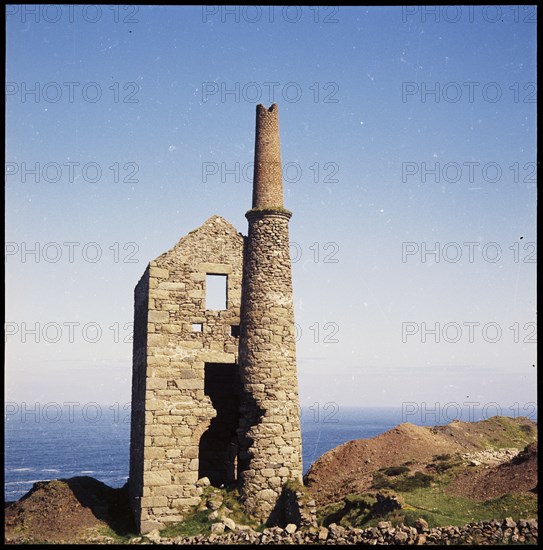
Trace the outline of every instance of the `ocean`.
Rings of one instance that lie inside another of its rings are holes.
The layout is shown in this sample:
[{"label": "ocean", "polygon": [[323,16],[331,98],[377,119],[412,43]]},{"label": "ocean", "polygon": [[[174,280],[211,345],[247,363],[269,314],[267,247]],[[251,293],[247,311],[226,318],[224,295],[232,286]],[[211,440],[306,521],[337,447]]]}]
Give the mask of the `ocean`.
[{"label": "ocean", "polygon": [[[11,403],[5,410],[5,501],[15,501],[31,489],[34,482],[77,476],[91,476],[112,487],[120,487],[127,481],[129,469],[129,458],[130,412],[125,408],[116,404],[109,406],[89,404],[82,408],[66,404],[62,407],[57,404],[40,408]],[[523,415],[536,420],[536,410],[520,411],[513,407],[506,410],[498,410],[494,407],[485,409],[432,409],[422,410],[417,406],[365,408],[340,407],[335,403],[316,404],[301,409],[304,474],[311,464],[327,451],[349,440],[374,437],[405,421],[427,426],[445,424],[455,418],[466,421],[482,420],[498,413],[507,416]]]}]

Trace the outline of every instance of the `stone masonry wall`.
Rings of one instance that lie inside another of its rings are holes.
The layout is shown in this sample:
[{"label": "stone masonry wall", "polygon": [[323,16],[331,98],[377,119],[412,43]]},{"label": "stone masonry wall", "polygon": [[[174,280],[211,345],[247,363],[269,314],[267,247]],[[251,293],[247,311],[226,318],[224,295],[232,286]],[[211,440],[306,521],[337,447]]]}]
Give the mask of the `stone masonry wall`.
[{"label": "stone masonry wall", "polygon": [[288,222],[291,213],[284,211],[252,211],[247,212],[249,227],[244,266],[240,345],[240,370],[243,389],[240,430],[240,446],[239,455],[241,494],[247,511],[262,520],[268,520],[274,510],[283,485],[290,479],[302,482],[302,460],[295,344],[295,333],[292,294],[291,263],[289,249]]},{"label": "stone masonry wall", "polygon": [[[230,462],[234,469],[237,441],[235,411],[221,398],[220,385],[227,384],[224,391],[234,396],[238,357],[238,337],[231,335],[231,326],[239,326],[244,238],[222,217],[214,216],[178,242],[175,247],[152,262],[136,289],[133,376],[133,414],[131,440],[130,496],[140,530],[144,533],[182,519],[180,512],[199,502],[198,491],[194,484],[200,476],[202,462],[214,469],[214,455],[218,456],[221,464]],[[227,310],[205,310],[206,274],[226,274],[228,289]],[[216,421],[223,423],[216,432],[223,434],[222,440],[206,437],[206,433]],[[202,323],[202,332],[195,332],[192,325]],[[209,475],[222,476],[224,472],[214,470]],[[141,324],[147,316],[145,330],[141,330]],[[231,376],[222,376],[221,369],[227,371]],[[142,403],[142,410],[138,412],[138,403]]]},{"label": "stone masonry wall", "polygon": [[149,266],[135,288],[134,295],[133,359],[133,370],[131,416],[131,429],[129,489],[130,502],[134,517],[139,518],[141,514],[141,496],[143,492],[143,463],[145,432],[145,410],[144,406],[146,387],[147,343],[148,306],[149,288]]}]

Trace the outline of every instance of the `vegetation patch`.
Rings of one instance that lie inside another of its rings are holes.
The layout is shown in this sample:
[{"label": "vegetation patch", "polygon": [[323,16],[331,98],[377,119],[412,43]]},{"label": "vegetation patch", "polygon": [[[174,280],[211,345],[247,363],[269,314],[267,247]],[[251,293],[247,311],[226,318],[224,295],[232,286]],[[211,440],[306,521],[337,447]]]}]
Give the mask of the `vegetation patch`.
[{"label": "vegetation patch", "polygon": [[410,492],[422,488],[429,487],[434,480],[434,476],[420,472],[415,472],[415,474],[401,479],[394,483],[394,489],[401,492]]},{"label": "vegetation patch", "polygon": [[348,495],[343,502],[328,505],[318,510],[319,523],[326,526],[334,523],[346,527],[366,528],[376,526],[379,521],[389,521],[394,525],[402,524],[415,527],[417,519],[422,518],[432,527],[439,527],[452,525],[461,526],[471,522],[509,517],[516,521],[529,518],[537,517],[537,496],[512,494],[483,502],[447,494],[438,486],[419,488],[419,489],[400,495],[406,501],[403,507],[383,515],[377,515],[372,511],[376,500],[374,494]]},{"label": "vegetation patch", "polygon": [[385,475],[390,477],[397,476],[410,471],[409,467],[405,466],[392,466],[394,467],[389,467],[382,470]]},{"label": "vegetation patch", "polygon": [[[486,446],[498,449],[510,447],[523,448],[528,444],[537,440],[537,428],[531,424],[529,420],[521,417],[515,419],[501,416],[496,416],[481,422],[481,425],[486,425],[493,428],[493,436],[486,438]],[[494,429],[499,428],[498,432]],[[478,442],[483,444],[483,441]]]},{"label": "vegetation patch", "polygon": [[376,499],[374,495],[366,494],[367,495],[349,494],[342,502],[329,505],[323,508],[318,511],[318,519],[320,524],[327,526],[333,523],[346,527],[360,527],[366,524],[372,518],[372,506],[376,503]]},{"label": "vegetation patch", "polygon": [[[425,487],[429,487],[434,480],[434,476],[420,472],[416,472],[410,476],[403,476],[396,479],[390,479],[390,475],[379,471],[374,473],[373,479],[372,488],[377,489],[384,489],[388,488],[400,492],[406,492]],[[401,474],[395,474],[398,476]]]},{"label": "vegetation patch", "polygon": [[372,489],[379,489],[392,488],[394,481],[390,479],[381,472],[377,471],[373,473]]},{"label": "vegetation patch", "polygon": [[[211,533],[211,525],[227,517],[233,520],[236,524],[243,525],[247,525],[257,530],[262,529],[261,524],[252,517],[247,515],[242,507],[237,489],[219,489],[211,486],[205,488],[202,496],[200,504],[192,507],[183,521],[175,523],[167,527],[160,531],[161,535],[165,537],[185,536],[208,535]],[[222,501],[213,518],[209,516],[214,513],[206,506],[206,502],[209,498],[213,498]]]},{"label": "vegetation patch", "polygon": [[210,534],[211,522],[209,519],[209,511],[198,511],[194,508],[182,522],[175,523],[167,527],[160,531],[161,536],[165,537],[188,536],[205,535]]},{"label": "vegetation patch", "polygon": [[433,470],[438,473],[442,473],[454,467],[455,465],[454,463],[450,462],[444,462],[433,465]]},{"label": "vegetation patch", "polygon": [[470,522],[500,518],[511,517],[516,521],[522,518],[537,517],[537,497],[529,495],[506,495],[502,497],[482,502],[471,499],[455,496],[445,493],[442,487],[435,487],[425,488],[404,495],[406,503],[419,517],[424,517],[431,527],[450,525],[463,525]]},{"label": "vegetation patch", "polygon": [[433,458],[434,461],[447,461],[451,459],[451,455],[449,454],[441,454],[439,455],[435,455]]},{"label": "vegetation patch", "polygon": [[[451,455],[437,455],[434,459],[434,461],[426,466],[426,469],[438,474],[441,474],[459,466],[463,466],[463,462],[457,458],[452,458]],[[442,477],[440,481],[446,481]]]}]

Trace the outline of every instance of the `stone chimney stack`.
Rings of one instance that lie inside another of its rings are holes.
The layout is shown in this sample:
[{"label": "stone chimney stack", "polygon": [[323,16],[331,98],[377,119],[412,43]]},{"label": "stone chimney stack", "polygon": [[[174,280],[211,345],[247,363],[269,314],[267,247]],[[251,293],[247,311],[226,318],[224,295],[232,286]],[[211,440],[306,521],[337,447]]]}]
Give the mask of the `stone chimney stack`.
[{"label": "stone chimney stack", "polygon": [[288,226],[291,213],[283,208],[282,174],[278,116],[278,106],[274,103],[268,110],[262,105],[257,106],[253,191],[252,209],[246,213],[249,226],[244,258],[240,322],[239,363],[243,391],[240,414],[238,469],[242,498],[247,512],[263,521],[268,520],[276,508],[283,485],[290,480],[302,481],[302,455],[296,363],[295,336]]},{"label": "stone chimney stack", "polygon": [[255,142],[255,149],[252,209],[271,208],[283,208],[282,168],[280,154],[280,144],[278,106],[274,103],[268,110],[261,103],[257,107]]}]

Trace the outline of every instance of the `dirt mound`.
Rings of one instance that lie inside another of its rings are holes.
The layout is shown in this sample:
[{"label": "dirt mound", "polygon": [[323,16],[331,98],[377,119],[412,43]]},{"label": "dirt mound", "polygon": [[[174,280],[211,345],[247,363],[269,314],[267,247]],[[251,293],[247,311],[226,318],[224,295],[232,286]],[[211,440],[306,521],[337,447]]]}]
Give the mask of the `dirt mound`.
[{"label": "dirt mound", "polygon": [[446,490],[452,494],[482,500],[497,498],[509,493],[518,493],[537,492],[538,477],[537,462],[537,443],[532,443],[511,460],[493,467],[471,471],[462,472],[450,485]]},{"label": "dirt mound", "polygon": [[28,493],[18,501],[5,507],[5,541],[10,543],[25,542],[83,542],[88,541],[109,527],[119,533],[125,532],[131,528],[126,489],[113,489],[90,477],[75,477],[70,479],[41,482],[36,483]]},{"label": "dirt mound", "polygon": [[456,447],[429,429],[405,423],[371,439],[363,439],[350,441],[326,453],[312,465],[304,480],[319,505],[339,500],[348,494],[365,492],[371,486],[373,479],[373,472],[381,468],[402,465],[407,461],[420,462],[428,462],[435,454],[455,452]]},{"label": "dirt mound", "polygon": [[339,501],[349,494],[367,492],[372,485],[374,472],[383,468],[408,464],[411,471],[421,470],[436,456],[469,452],[488,448],[515,447],[520,448],[537,439],[537,424],[526,418],[493,417],[487,420],[475,423],[455,421],[446,426],[430,427],[421,427],[408,423],[404,423],[374,438],[349,441],[326,453],[313,464],[303,480],[319,506]]}]

